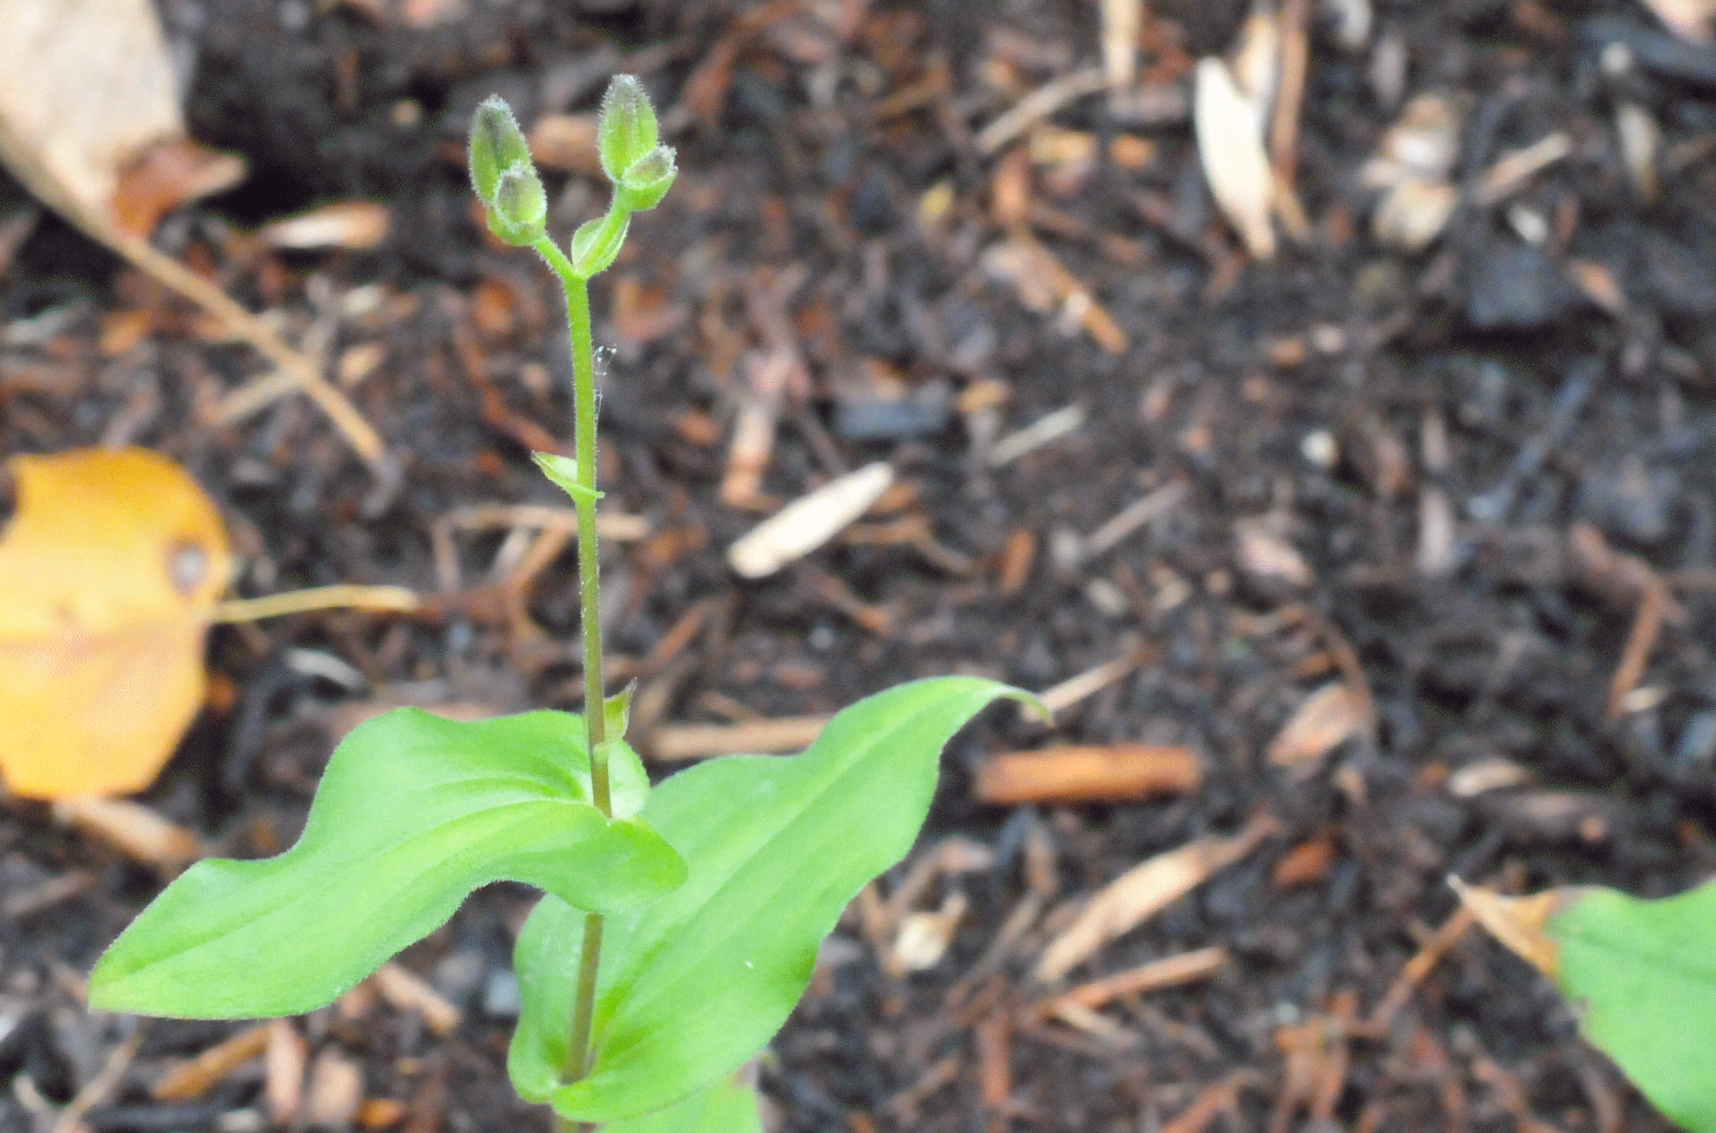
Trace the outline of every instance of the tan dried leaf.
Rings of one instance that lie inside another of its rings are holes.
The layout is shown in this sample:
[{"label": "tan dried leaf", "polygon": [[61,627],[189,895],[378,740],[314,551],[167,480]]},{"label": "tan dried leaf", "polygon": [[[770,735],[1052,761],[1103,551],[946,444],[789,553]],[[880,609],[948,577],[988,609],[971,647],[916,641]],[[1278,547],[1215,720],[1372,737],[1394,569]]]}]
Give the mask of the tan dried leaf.
[{"label": "tan dried leaf", "polygon": [[1319,759],[1341,743],[1359,733],[1365,723],[1360,701],[1345,682],[1333,682],[1318,690],[1303,701],[1270,745],[1267,754],[1268,761],[1276,766],[1299,767]]},{"label": "tan dried leaf", "polygon": [[1712,22],[1716,17],[1716,0],[1643,0],[1646,6],[1672,31],[1683,38],[1695,43],[1710,44],[1716,41],[1712,34]]},{"label": "tan dried leaf", "polygon": [[1512,951],[1552,978],[1556,977],[1559,961],[1558,945],[1544,932],[1544,926],[1577,892],[1569,889],[1553,889],[1525,897],[1507,897],[1481,886],[1470,886],[1453,876],[1448,879],[1464,906],[1471,911],[1481,925]]}]

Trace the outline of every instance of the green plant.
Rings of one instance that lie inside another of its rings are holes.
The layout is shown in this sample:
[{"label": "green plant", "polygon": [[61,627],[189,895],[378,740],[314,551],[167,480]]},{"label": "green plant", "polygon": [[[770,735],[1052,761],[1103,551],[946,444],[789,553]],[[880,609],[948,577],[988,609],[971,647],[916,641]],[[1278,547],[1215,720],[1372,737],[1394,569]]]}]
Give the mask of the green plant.
[{"label": "green plant", "polygon": [[1552,979],[1577,1012],[1582,1035],[1610,1056],[1657,1107],[1689,1133],[1716,1133],[1716,905],[1716,880],[1666,899],[1641,899],[1604,887],[1573,887],[1547,890],[1527,897],[1511,898],[1451,879],[1463,903],[1497,939]]},{"label": "green plant", "polygon": [[440,926],[474,887],[502,878],[546,891],[515,944],[523,1006],[507,1064],[520,1095],[553,1106],[559,1125],[601,1124],[618,1133],[736,1133],[759,1128],[755,1095],[732,1076],[780,1027],[808,984],[817,948],[860,887],[906,854],[928,812],[943,744],[987,703],[1018,692],[975,677],[909,682],[841,711],[807,752],[793,758],[732,756],[697,765],[654,787],[625,736],[629,695],[605,696],[598,619],[596,400],[587,283],[617,256],[632,213],[657,205],[675,179],[674,151],[659,143],[655,114],[636,78],[618,76],[603,101],[598,133],[601,162],[616,187],[608,213],[577,228],[565,253],[546,234],[547,199],[522,133],[504,103],[492,98],[478,110],[471,138],[471,176],[494,233],[509,244],[534,248],[555,272],[565,293],[575,375],[575,458],[536,454],[541,470],[571,496],[577,510],[586,714],[541,711],[465,724],[407,708],[355,729],[333,753],[298,844],[272,860],[200,862],[171,884],[108,949],[89,979],[92,1007],[180,1017],[253,1017],[299,1013],[330,1003],[400,949]]}]

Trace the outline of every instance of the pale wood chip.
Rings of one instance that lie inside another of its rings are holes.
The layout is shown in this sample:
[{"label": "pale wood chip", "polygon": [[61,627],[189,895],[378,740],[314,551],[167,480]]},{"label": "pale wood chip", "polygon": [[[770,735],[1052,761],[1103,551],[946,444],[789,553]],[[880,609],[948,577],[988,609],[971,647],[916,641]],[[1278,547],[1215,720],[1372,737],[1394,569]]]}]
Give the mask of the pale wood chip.
[{"label": "pale wood chip", "polygon": [[311,1128],[346,1129],[351,1127],[363,1100],[362,1072],[358,1063],[330,1048],[322,1050],[316,1057],[310,1069],[304,1112],[305,1123]]},{"label": "pale wood chip", "polygon": [[133,860],[167,874],[175,873],[204,855],[196,835],[140,803],[128,800],[92,797],[55,800],[51,812],[56,821],[74,827],[84,834],[106,843]]},{"label": "pale wood chip", "polygon": [[830,718],[825,716],[773,718],[722,725],[697,724],[663,725],[650,732],[643,747],[650,758],[668,763],[733,754],[785,754],[798,752],[809,746],[826,726]]},{"label": "pale wood chip", "polygon": [[880,460],[833,480],[789,504],[728,547],[728,563],[739,576],[752,580],[765,577],[819,548],[866,512],[895,480],[892,465]]},{"label": "pale wood chip", "polygon": [[463,1017],[462,1011],[446,999],[428,983],[396,962],[388,961],[370,979],[377,991],[395,1010],[416,1012],[422,1016],[432,1034],[445,1035],[458,1027]]},{"label": "pale wood chip", "polygon": [[281,1018],[267,1022],[267,1040],[264,1053],[264,1106],[274,1126],[285,1128],[293,1123],[302,1105],[305,1073],[308,1062],[308,1045],[289,1019]]},{"label": "pale wood chip", "polygon": [[1333,682],[1319,689],[1303,701],[1269,746],[1266,756],[1271,764],[1287,767],[1300,767],[1320,759],[1341,743],[1359,734],[1365,725],[1365,715],[1359,700],[1345,682]]},{"label": "pale wood chip", "polygon": [[1197,67],[1193,111],[1194,124],[1201,164],[1213,197],[1256,261],[1270,259],[1276,248],[1271,218],[1274,206],[1275,180],[1264,145],[1261,104],[1240,90],[1232,73],[1220,59],[1202,58]]},{"label": "pale wood chip", "polygon": [[1279,823],[1266,812],[1251,819],[1240,832],[1230,837],[1207,836],[1152,858],[1121,875],[1094,896],[1071,925],[1050,942],[1034,970],[1035,979],[1045,982],[1055,980],[1096,954],[1104,945],[1128,932],[1220,870],[1242,859],[1280,829]]}]

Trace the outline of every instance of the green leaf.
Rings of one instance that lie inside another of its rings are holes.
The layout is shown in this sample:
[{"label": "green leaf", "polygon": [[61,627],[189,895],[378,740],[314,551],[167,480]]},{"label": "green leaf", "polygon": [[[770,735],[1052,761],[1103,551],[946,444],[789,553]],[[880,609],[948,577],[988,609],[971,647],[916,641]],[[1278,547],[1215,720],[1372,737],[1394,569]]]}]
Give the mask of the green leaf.
[{"label": "green leaf", "polygon": [[1555,980],[1579,1009],[1582,1032],[1615,1061],[1662,1112],[1691,1133],[1716,1133],[1716,922],[1716,880],[1678,896],[1656,900],[1638,899],[1606,888],[1572,891],[1544,927],[1559,951]]},{"label": "green leaf", "polygon": [[1023,695],[991,681],[953,677],[907,684],[863,700],[837,715],[807,752],[794,758],[738,756],[710,761],[677,774],[652,790],[642,815],[685,857],[689,872],[685,886],[649,907],[620,913],[606,921],[594,1030],[596,1056],[589,1076],[571,1085],[557,1084],[567,1048],[572,991],[584,917],[550,896],[539,903],[517,940],[515,956],[524,1004],[508,1061],[516,1090],[530,1101],[550,1101],[563,1116],[577,1121],[613,1121],[673,1104],[737,1069],[777,1032],[808,984],[817,947],[863,884],[905,856],[917,835],[934,793],[941,748],[972,716],[999,696]]},{"label": "green leaf", "polygon": [[669,1107],[639,1116],[610,1123],[603,1127],[603,1133],[763,1133],[758,1098],[754,1089],[732,1078],[695,1094]]},{"label": "green leaf", "polygon": [[532,452],[532,458],[546,478],[558,486],[577,502],[588,501],[592,503],[602,498],[604,493],[586,487],[579,482],[576,461],[572,458],[556,454],[541,452]]},{"label": "green leaf", "polygon": [[582,719],[558,712],[537,712],[470,723],[451,721],[409,707],[388,713],[357,728],[335,749],[297,845],[275,858],[259,861],[209,860],[196,864],[163,892],[104,954],[90,977],[89,1000],[97,1008],[182,1017],[235,1018],[295,1014],[329,1004],[395,953],[442,925],[472,888],[501,878],[535,885],[579,907],[606,912],[652,900],[676,887],[686,875],[683,860],[638,814],[648,792],[647,775],[630,747],[616,747],[610,773],[617,817],[609,821],[591,803]]},{"label": "green leaf", "polygon": [[620,692],[604,698],[604,725],[607,742],[611,743],[623,739],[627,732],[632,702],[637,683],[634,679],[626,685]]},{"label": "green leaf", "polygon": [[656,148],[659,132],[656,114],[640,81],[634,76],[621,74],[613,77],[602,101],[598,119],[598,143],[599,159],[609,179],[618,184],[627,170]]},{"label": "green leaf", "polygon": [[612,264],[622,247],[629,227],[629,213],[616,207],[602,217],[585,222],[575,230],[570,243],[570,259],[578,278],[588,280]]}]

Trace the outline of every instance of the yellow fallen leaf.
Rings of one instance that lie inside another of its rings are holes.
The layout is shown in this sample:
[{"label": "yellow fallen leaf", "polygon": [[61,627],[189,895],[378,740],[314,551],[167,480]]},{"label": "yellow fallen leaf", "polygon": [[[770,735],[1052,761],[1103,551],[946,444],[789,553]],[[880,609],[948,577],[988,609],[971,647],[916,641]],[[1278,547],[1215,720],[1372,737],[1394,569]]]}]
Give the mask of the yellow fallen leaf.
[{"label": "yellow fallen leaf", "polygon": [[84,450],[52,456],[20,456],[9,462],[17,483],[17,512],[0,541],[0,752],[0,774],[11,793],[34,798],[131,793],[147,786],[171,754],[204,696],[203,639],[212,612],[232,570],[227,536],[217,510],[183,469],[159,454],[132,448],[117,452]]}]

